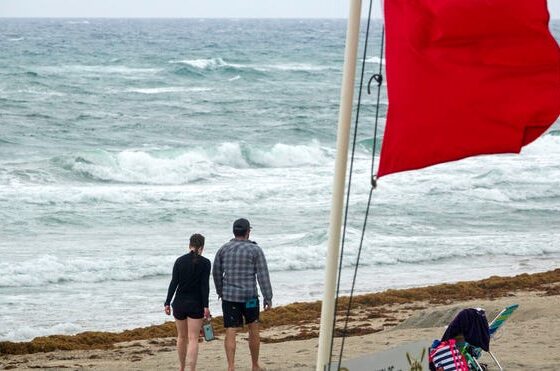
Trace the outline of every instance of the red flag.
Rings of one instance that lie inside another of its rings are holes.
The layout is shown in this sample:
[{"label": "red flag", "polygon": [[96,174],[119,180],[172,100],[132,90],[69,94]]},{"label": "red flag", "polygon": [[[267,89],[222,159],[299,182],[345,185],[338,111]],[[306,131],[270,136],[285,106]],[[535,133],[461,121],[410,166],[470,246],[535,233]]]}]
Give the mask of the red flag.
[{"label": "red flag", "polygon": [[545,0],[385,0],[387,80],[389,105],[378,176],[419,168],[481,154],[520,152],[522,146],[536,140],[560,115],[560,48],[548,29],[549,16]]}]

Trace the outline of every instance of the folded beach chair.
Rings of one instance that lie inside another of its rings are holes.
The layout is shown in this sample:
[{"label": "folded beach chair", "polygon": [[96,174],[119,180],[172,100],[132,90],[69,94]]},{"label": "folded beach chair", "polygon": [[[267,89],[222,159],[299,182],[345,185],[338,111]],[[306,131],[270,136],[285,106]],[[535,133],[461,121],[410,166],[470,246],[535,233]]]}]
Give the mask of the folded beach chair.
[{"label": "folded beach chair", "polygon": [[[505,322],[518,307],[515,303],[503,309],[490,324],[488,324],[484,310],[471,308],[464,309],[457,314],[446,330],[441,340],[435,340],[430,353],[430,360],[434,359],[439,348],[440,358],[443,353],[441,347],[445,346],[458,349],[462,355],[469,371],[487,371],[487,366],[478,361],[481,356],[483,351],[487,352],[494,361],[499,370],[503,370],[499,362],[489,349],[490,341]],[[437,368],[433,362],[430,366],[431,369],[456,370],[463,370],[463,368],[452,365],[446,360],[440,363],[441,367]],[[464,342],[458,343],[454,341],[460,337],[464,338]],[[453,350],[446,352],[452,354]]]}]

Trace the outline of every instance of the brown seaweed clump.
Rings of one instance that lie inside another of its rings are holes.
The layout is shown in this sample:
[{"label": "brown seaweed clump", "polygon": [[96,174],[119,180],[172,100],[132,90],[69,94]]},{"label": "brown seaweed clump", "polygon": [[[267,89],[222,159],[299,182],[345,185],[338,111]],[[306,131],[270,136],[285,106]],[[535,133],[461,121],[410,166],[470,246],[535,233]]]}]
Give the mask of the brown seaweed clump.
[{"label": "brown seaweed clump", "polygon": [[[352,315],[359,313],[362,319],[385,318],[391,323],[391,312],[379,307],[408,303],[411,308],[421,301],[436,304],[449,304],[460,301],[476,299],[489,299],[513,295],[517,291],[539,291],[546,295],[560,295],[560,268],[543,273],[523,274],[513,277],[501,277],[493,276],[484,280],[451,284],[442,284],[428,287],[393,290],[356,296],[352,300]],[[159,338],[176,337],[176,330],[174,322],[167,322],[163,324],[123,331],[118,333],[108,332],[85,332],[74,335],[55,335],[36,338],[29,342],[0,342],[0,354],[25,354],[58,350],[99,349],[111,348],[117,343]],[[318,323],[321,309],[321,301],[296,303],[274,308],[261,315],[261,325],[263,329],[281,326],[300,326],[305,323]],[[302,328],[297,334],[278,339],[269,339],[263,338],[263,342],[273,342],[318,337],[317,328]],[[382,330],[370,326],[366,323],[347,329],[346,336],[362,335]],[[343,297],[338,300],[337,312],[345,314],[349,298]],[[219,335],[224,333],[221,317],[217,317],[218,320],[213,322],[215,333]],[[342,336],[342,330],[336,329],[335,336]]]}]

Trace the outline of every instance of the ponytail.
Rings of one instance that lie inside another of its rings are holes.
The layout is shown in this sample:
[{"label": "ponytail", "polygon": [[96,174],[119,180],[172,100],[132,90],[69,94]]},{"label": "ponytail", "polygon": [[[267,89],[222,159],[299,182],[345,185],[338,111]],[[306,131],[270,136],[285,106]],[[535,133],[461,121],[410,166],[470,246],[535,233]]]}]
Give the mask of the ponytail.
[{"label": "ponytail", "polygon": [[192,250],[194,254],[193,257],[193,264],[195,264],[198,260],[200,250],[204,249],[205,238],[203,235],[199,234],[194,234],[190,237],[189,246]]}]

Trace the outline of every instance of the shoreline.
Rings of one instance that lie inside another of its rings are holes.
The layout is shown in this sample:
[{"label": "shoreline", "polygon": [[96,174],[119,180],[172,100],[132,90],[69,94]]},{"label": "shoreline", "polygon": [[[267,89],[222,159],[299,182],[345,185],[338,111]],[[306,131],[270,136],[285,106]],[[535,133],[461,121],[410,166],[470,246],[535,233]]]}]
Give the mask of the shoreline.
[{"label": "shoreline", "polygon": [[[556,335],[560,329],[560,319],[558,307],[558,296],[542,296],[543,292],[518,292],[512,296],[488,300],[477,300],[419,308],[405,304],[390,306],[399,318],[402,312],[411,311],[400,325],[383,329],[371,334],[346,338],[344,360],[389,349],[407,342],[439,338],[452,317],[462,307],[483,306],[491,319],[505,305],[517,303],[520,307],[491,343],[491,350],[499,359],[504,369],[554,371],[560,363],[560,347]],[[118,343],[112,349],[61,351],[28,355],[0,355],[0,369],[23,369],[124,370],[177,370],[177,360],[174,337]],[[261,345],[261,364],[268,370],[315,370],[317,338],[303,340],[294,340],[271,344],[265,343]],[[219,341],[201,343],[198,364],[200,370],[226,370],[226,363],[223,348],[223,336],[219,336]],[[236,361],[239,370],[248,369],[250,364],[245,336],[238,340]],[[337,360],[340,347],[340,338],[336,338],[334,344],[333,360]],[[383,326],[383,319],[373,319],[369,322],[376,326]],[[483,356],[483,362],[491,364],[488,358]],[[275,329],[277,333],[285,330]]]},{"label": "shoreline", "polygon": [[[400,326],[414,313],[435,306],[447,305],[474,300],[489,300],[507,297],[519,292],[531,293],[540,292],[544,297],[560,296],[560,268],[551,271],[531,274],[523,274],[512,277],[492,277],[477,281],[467,281],[416,288],[392,290],[376,293],[354,296],[347,336],[351,337],[368,335]],[[36,338],[27,342],[0,342],[0,370],[7,355],[29,355],[48,352],[108,350],[117,348],[120,343],[172,338],[176,335],[174,322],[169,321],[162,324],[116,332],[100,332],[90,331],[72,335],[54,335]],[[274,308],[270,311],[261,315],[262,343],[270,344],[318,338],[320,311],[320,301],[291,304]],[[337,322],[341,322],[349,297],[341,297],[339,301]],[[218,338],[223,332],[221,317],[215,317],[213,321],[214,330]],[[341,326],[337,324],[336,335],[340,336],[342,332]]]}]

